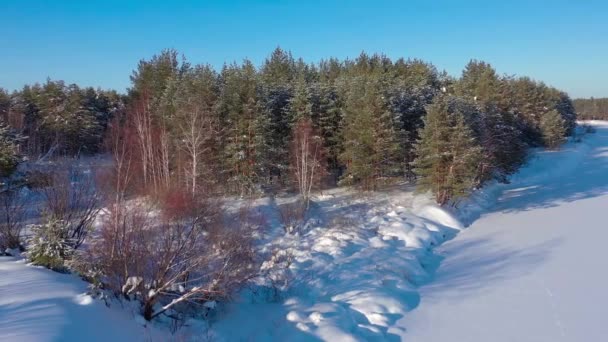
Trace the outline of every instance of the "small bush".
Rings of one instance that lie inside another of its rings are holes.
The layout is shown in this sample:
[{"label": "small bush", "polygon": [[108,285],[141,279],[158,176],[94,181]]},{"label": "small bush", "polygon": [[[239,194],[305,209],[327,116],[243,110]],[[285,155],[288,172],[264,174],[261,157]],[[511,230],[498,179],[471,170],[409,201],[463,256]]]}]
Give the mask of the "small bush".
[{"label": "small bush", "polygon": [[43,266],[56,271],[65,271],[65,261],[71,257],[73,253],[72,243],[68,231],[68,225],[63,221],[50,218],[43,224],[31,226],[32,236],[28,242],[28,250],[27,255],[33,264]]},{"label": "small bush", "polygon": [[587,124],[583,125],[584,134],[589,134],[596,133],[596,129],[593,126]]}]

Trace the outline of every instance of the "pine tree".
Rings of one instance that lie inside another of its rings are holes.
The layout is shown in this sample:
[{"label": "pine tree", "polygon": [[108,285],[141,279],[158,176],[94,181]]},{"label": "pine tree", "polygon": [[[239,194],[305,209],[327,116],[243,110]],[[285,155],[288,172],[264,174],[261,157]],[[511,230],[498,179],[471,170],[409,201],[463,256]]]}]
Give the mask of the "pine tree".
[{"label": "pine tree", "polygon": [[548,105],[545,99],[544,88],[544,84],[539,84],[531,79],[526,77],[522,77],[513,81],[513,88],[514,110],[518,115],[522,123],[522,131],[525,142],[531,146],[538,146],[542,145],[542,134],[539,127],[540,123],[541,115],[548,109]]},{"label": "pine tree", "polygon": [[428,107],[424,127],[420,133],[420,140],[416,146],[417,158],[414,163],[416,172],[419,178],[417,185],[420,192],[430,190],[434,195],[438,203],[443,205],[452,200],[456,200],[467,195],[474,188],[477,168],[481,155],[481,149],[477,144],[470,129],[466,124],[463,116],[460,112],[450,113],[448,99],[443,98],[436,101]]},{"label": "pine tree", "polygon": [[496,101],[499,85],[499,79],[491,65],[482,61],[472,60],[466,65],[459,82],[456,85],[456,94],[465,97],[472,99],[480,103],[488,103]]},{"label": "pine tree", "polygon": [[513,173],[524,163],[526,154],[526,146],[522,138],[522,133],[518,128],[514,117],[511,113],[500,110],[497,106],[490,104],[486,104],[481,110],[479,132],[477,136],[478,140],[483,148],[483,157],[479,165],[478,176],[478,183],[481,185],[488,181],[493,179],[504,183],[508,182],[508,176]]},{"label": "pine tree", "polygon": [[11,99],[8,93],[2,88],[0,88],[0,117],[5,121],[3,122],[8,122],[9,117],[9,113],[11,105]]},{"label": "pine tree", "polygon": [[341,180],[342,184],[357,184],[368,190],[375,189],[381,181],[385,181],[399,174],[400,168],[400,147],[393,114],[389,109],[386,98],[381,91],[380,80],[370,77],[356,77],[350,85],[350,90],[345,105],[343,137],[343,151],[340,158],[346,166],[346,172]]},{"label": "pine tree", "polygon": [[337,182],[342,171],[342,166],[339,160],[339,155],[342,149],[342,141],[340,133],[342,129],[342,118],[341,103],[334,86],[317,83],[313,85],[311,95],[311,107],[313,123],[317,126],[325,144],[327,167],[334,183]]},{"label": "pine tree", "polygon": [[542,133],[543,141],[546,147],[553,149],[559,148],[559,147],[565,140],[566,132],[567,130],[564,124],[564,120],[558,111],[554,109],[543,113],[541,118],[540,127]]},{"label": "pine tree", "polygon": [[293,81],[296,75],[295,63],[290,53],[278,48],[276,48],[261,68],[260,77],[261,81],[260,104],[263,109],[263,115],[267,124],[264,128],[264,138],[267,148],[265,152],[265,158],[268,162],[265,171],[265,178],[275,185],[282,186],[287,183],[289,174],[289,145],[291,137],[291,127],[293,122],[290,116],[290,102],[293,95]]},{"label": "pine tree", "polygon": [[570,135],[572,134],[576,125],[576,110],[573,103],[569,96],[565,93],[556,89],[552,88],[549,90],[550,94],[549,96],[550,98],[551,107],[556,109],[560,114],[564,122],[564,126],[566,129],[565,135]]},{"label": "pine tree", "polygon": [[294,126],[299,120],[307,118],[311,119],[313,115],[312,110],[311,96],[309,88],[303,75],[297,79],[294,87],[293,96],[289,101],[288,115],[292,126]]},{"label": "pine tree", "polygon": [[420,60],[415,59],[405,60],[401,58],[392,65],[384,63],[391,66],[385,72],[385,85],[390,111],[394,114],[393,121],[399,139],[402,170],[407,179],[412,180],[414,175],[411,164],[415,156],[414,151],[414,145],[418,137],[418,130],[423,126],[422,118],[426,113],[425,108],[439,91],[439,80],[437,71],[435,67]]},{"label": "pine tree", "polygon": [[9,127],[0,118],[0,177],[8,177],[15,171],[20,161],[20,157],[18,151],[19,136],[13,133]]},{"label": "pine tree", "polygon": [[146,96],[150,98],[150,106],[153,108],[158,108],[159,103],[164,94],[171,79],[175,79],[175,75],[179,74],[180,70],[180,65],[177,51],[169,49],[161,51],[161,53],[153,56],[150,60],[141,60],[136,69],[131,76],[131,80],[132,86],[129,90],[129,94],[132,99],[137,97]]},{"label": "pine tree", "polygon": [[269,122],[258,100],[258,81],[255,68],[250,61],[245,60],[242,66],[232,65],[224,67],[220,79],[220,96],[217,103],[221,123],[223,127],[222,140],[224,167],[228,184],[234,184],[235,188],[229,190],[242,194],[249,194],[255,190],[256,185],[266,184],[269,166],[266,139]]}]

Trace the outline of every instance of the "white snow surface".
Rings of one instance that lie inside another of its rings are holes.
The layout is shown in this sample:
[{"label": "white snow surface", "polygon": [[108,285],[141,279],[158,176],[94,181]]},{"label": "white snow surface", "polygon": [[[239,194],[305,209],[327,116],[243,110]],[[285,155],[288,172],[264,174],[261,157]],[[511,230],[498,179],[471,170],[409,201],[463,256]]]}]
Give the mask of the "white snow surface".
[{"label": "white snow surface", "polygon": [[87,284],[73,275],[57,273],[44,268],[27,265],[24,259],[12,257],[0,257],[0,341],[38,342],[45,341],[143,341],[160,338],[164,332],[136,325],[133,314],[119,306],[109,308],[86,294]]},{"label": "white snow surface", "polygon": [[396,324],[407,329],[402,339],[409,341],[536,341],[608,341],[608,276],[606,272],[606,242],[608,238],[608,123],[592,122],[597,132],[584,137],[582,143],[570,143],[558,152],[543,152],[515,177],[510,185],[490,187],[479,194],[473,202],[491,204],[484,210],[479,210],[480,206],[470,205],[469,219],[482,212],[481,217],[454,239],[437,248],[436,252],[443,259],[432,281],[420,288],[421,303],[417,309],[407,314]]},{"label": "white snow surface", "polygon": [[[476,341],[576,341],[601,340],[608,335],[608,326],[602,323],[608,312],[608,277],[603,275],[603,246],[608,236],[602,209],[608,209],[608,122],[592,122],[598,133],[586,135],[580,143],[568,143],[560,152],[536,151],[529,165],[516,174],[509,185],[493,184],[479,191],[456,210],[441,208],[432,203],[428,195],[415,195],[410,187],[399,186],[388,191],[360,194],[347,189],[333,189],[315,197],[310,220],[295,234],[285,233],[277,209],[294,197],[258,199],[251,209],[262,214],[270,229],[258,233],[260,251],[269,257],[263,267],[270,270],[274,264],[291,264],[288,268],[274,270],[278,280],[275,286],[259,279],[230,304],[216,303],[208,322],[189,321],[177,337],[167,338],[168,331],[146,324],[130,305],[105,307],[102,302],[85,295],[86,283],[76,277],[30,266],[17,258],[0,256],[0,341],[164,341],[173,339],[183,341]],[[239,200],[226,204],[230,208],[238,209]]]}]

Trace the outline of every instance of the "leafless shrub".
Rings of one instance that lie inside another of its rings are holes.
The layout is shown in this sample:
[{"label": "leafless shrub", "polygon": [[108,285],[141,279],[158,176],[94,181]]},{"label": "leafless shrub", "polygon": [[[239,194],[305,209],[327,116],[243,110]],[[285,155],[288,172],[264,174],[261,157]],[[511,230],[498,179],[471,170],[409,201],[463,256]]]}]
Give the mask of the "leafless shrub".
[{"label": "leafless shrub", "polygon": [[72,248],[77,249],[84,241],[90,231],[100,209],[99,204],[99,197],[96,190],[95,183],[95,178],[76,168],[68,165],[62,165],[49,174],[50,178],[50,185],[45,187],[41,190],[45,200],[45,207],[46,213],[54,219],[62,221],[68,225],[67,229],[70,240],[72,244]]},{"label": "leafless shrub", "polygon": [[0,254],[7,248],[14,249],[21,248],[21,235],[25,222],[27,210],[27,199],[20,195],[21,187],[13,185],[9,182],[5,188],[1,190],[0,195]]},{"label": "leafless shrub", "polygon": [[52,184],[52,178],[50,174],[39,170],[30,170],[26,172],[25,176],[27,183],[28,187],[32,189],[39,189],[51,186]]},{"label": "leafless shrub", "polygon": [[271,254],[269,259],[262,264],[261,269],[262,276],[269,282],[271,293],[270,301],[278,301],[280,298],[282,293],[288,289],[295,280],[295,278],[290,268],[294,260],[293,250],[274,249]]},{"label": "leafless shrub", "polygon": [[142,302],[142,313],[148,321],[181,303],[195,303],[200,304],[228,298],[243,283],[255,275],[254,254],[250,235],[236,227],[223,226],[219,213],[219,204],[211,199],[191,197],[189,191],[185,191],[166,195],[165,201],[151,205],[143,201],[127,203],[123,201],[113,205],[105,217],[98,237],[93,240],[87,254],[83,257],[102,271],[102,282],[111,290],[129,297],[134,296]]},{"label": "leafless shrub", "polygon": [[296,202],[283,204],[278,206],[279,216],[286,232],[291,234],[296,233],[304,222],[305,217],[307,209],[307,205],[302,201],[294,201]]}]

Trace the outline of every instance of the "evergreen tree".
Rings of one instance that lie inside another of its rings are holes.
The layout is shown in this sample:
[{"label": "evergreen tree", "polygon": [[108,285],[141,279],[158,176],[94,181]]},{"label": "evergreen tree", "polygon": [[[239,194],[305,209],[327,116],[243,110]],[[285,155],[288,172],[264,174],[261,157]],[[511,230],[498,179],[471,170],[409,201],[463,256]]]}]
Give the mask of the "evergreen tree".
[{"label": "evergreen tree", "polygon": [[548,110],[548,105],[545,99],[545,86],[534,81],[526,77],[522,77],[513,81],[513,88],[514,110],[518,115],[522,123],[522,131],[525,142],[531,146],[538,146],[542,145],[542,134],[539,127],[542,113]]},{"label": "evergreen tree", "polygon": [[560,114],[564,122],[564,126],[566,129],[565,135],[570,135],[572,134],[576,125],[576,110],[572,101],[569,96],[565,93],[556,89],[552,88],[550,89],[551,95],[550,94],[551,101],[551,107],[555,108]]},{"label": "evergreen tree", "polygon": [[278,47],[265,62],[261,69],[261,103],[267,124],[264,131],[264,139],[267,145],[266,157],[268,161],[266,178],[276,185],[284,185],[288,181],[289,169],[289,144],[291,137],[291,127],[293,122],[290,116],[290,102],[293,95],[293,82],[295,75],[295,63],[290,53],[286,52]]},{"label": "evergreen tree", "polygon": [[422,118],[426,113],[425,108],[439,91],[439,77],[435,67],[422,61],[414,59],[410,60],[398,59],[387,73],[390,81],[387,85],[390,110],[394,113],[394,120],[399,139],[404,175],[411,181],[415,176],[410,164],[415,158],[414,145],[418,137],[418,132],[423,123]]},{"label": "evergreen tree", "polygon": [[0,177],[7,177],[11,175],[16,169],[20,161],[20,157],[18,151],[18,136],[14,134],[6,124],[0,119]]},{"label": "evergreen tree", "polygon": [[567,129],[565,126],[563,118],[557,110],[553,109],[544,113],[541,118],[540,128],[541,130],[544,144],[549,148],[554,149],[558,148],[565,140],[566,133]]},{"label": "evergreen tree", "polygon": [[313,117],[312,109],[311,96],[308,85],[303,75],[297,79],[294,87],[293,96],[289,101],[288,115],[292,126],[301,119],[309,118],[309,119]]},{"label": "evergreen tree", "polygon": [[497,98],[499,85],[499,79],[491,65],[482,61],[472,60],[466,65],[459,82],[456,85],[456,94],[460,96],[469,98],[481,103],[486,103],[495,102]]},{"label": "evergreen tree", "polygon": [[450,113],[448,98],[440,98],[428,107],[424,127],[420,133],[420,140],[416,146],[417,158],[414,163],[416,172],[419,177],[417,185],[419,191],[431,191],[439,204],[445,204],[449,201],[456,200],[469,194],[475,185],[476,175],[478,164],[481,158],[481,149],[476,142],[471,129],[466,125],[464,117],[460,112]]},{"label": "evergreen tree", "polygon": [[0,118],[1,118],[6,122],[8,122],[9,117],[9,113],[11,106],[11,99],[8,93],[2,88],[0,88]]},{"label": "evergreen tree", "polygon": [[340,133],[342,129],[342,120],[341,101],[337,94],[334,86],[316,83],[312,86],[311,97],[311,110],[313,123],[317,126],[325,144],[327,166],[328,172],[332,177],[332,181],[336,184],[342,171],[342,166],[339,160],[339,156],[342,149],[342,141]]},{"label": "evergreen tree", "polygon": [[477,177],[479,185],[493,179],[504,183],[508,182],[508,176],[515,172],[525,161],[526,153],[526,146],[522,139],[522,133],[518,128],[514,116],[508,112],[502,111],[496,106],[492,104],[486,104],[482,109],[478,136],[478,140],[483,148],[483,157],[480,162]]},{"label": "evergreen tree", "polygon": [[343,151],[339,158],[346,166],[346,171],[342,179],[342,184],[353,184],[360,185],[366,190],[374,189],[378,186],[379,182],[387,180],[399,174],[400,168],[400,152],[398,135],[395,129],[394,115],[388,108],[385,97],[381,92],[380,81],[376,78],[356,77],[350,85],[350,90],[345,105],[343,136]]},{"label": "evergreen tree", "polygon": [[136,69],[131,76],[132,87],[129,90],[129,94],[132,99],[145,96],[150,98],[150,106],[156,108],[161,100],[167,89],[169,81],[174,78],[180,71],[180,65],[177,51],[168,49],[161,51],[161,53],[153,56],[150,60],[141,60]]},{"label": "evergreen tree", "polygon": [[269,166],[266,144],[267,131],[269,124],[266,116],[258,102],[258,81],[256,71],[252,63],[246,60],[241,67],[235,64],[224,67],[220,79],[220,95],[218,103],[221,124],[223,128],[222,141],[225,169],[229,184],[235,184],[233,191],[244,194],[253,192],[256,185],[265,184]]}]

